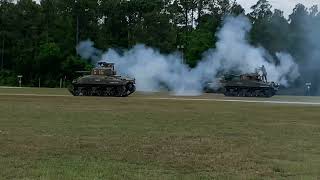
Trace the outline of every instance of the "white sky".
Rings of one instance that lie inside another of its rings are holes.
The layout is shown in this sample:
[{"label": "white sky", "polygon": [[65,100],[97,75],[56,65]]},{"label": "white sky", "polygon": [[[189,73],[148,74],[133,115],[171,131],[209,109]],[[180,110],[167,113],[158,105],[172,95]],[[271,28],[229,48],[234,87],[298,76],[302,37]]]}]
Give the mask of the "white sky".
[{"label": "white sky", "polygon": [[[313,5],[318,5],[320,9],[320,0],[268,0],[273,7],[274,8],[284,11],[285,18],[286,17],[291,14],[296,4],[300,3],[305,5],[305,6],[309,8],[310,7]],[[255,4],[259,0],[235,0],[245,8],[246,12],[250,12],[250,7]]]}]

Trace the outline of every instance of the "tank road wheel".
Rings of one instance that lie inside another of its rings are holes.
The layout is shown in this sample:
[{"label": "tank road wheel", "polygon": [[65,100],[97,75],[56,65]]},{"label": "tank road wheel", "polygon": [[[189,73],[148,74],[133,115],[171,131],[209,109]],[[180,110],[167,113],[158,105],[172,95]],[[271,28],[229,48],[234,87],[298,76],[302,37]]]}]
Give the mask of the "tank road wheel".
[{"label": "tank road wheel", "polygon": [[226,89],[224,93],[224,95],[228,97],[231,96],[230,90],[228,89]]},{"label": "tank road wheel", "polygon": [[89,88],[88,91],[88,96],[93,96],[94,94],[94,93],[93,89]]},{"label": "tank road wheel", "polygon": [[129,95],[135,92],[136,90],[136,86],[134,84],[131,90]]},{"label": "tank road wheel", "polygon": [[116,89],[116,95],[114,96],[120,97],[124,96],[126,94],[126,90],[125,86],[118,86]]},{"label": "tank road wheel", "polygon": [[102,96],[109,96],[109,88],[104,88],[102,92]]},{"label": "tank road wheel", "polygon": [[79,88],[77,89],[78,93],[78,96],[84,96],[85,91],[84,93],[83,88]]},{"label": "tank road wheel", "polygon": [[255,97],[259,97],[260,95],[260,90],[255,90],[253,93],[254,98]]},{"label": "tank road wheel", "polygon": [[238,94],[237,89],[230,89],[229,92],[230,96],[234,97],[237,96],[238,96]]},{"label": "tank road wheel", "polygon": [[73,86],[69,86],[68,89],[70,93],[74,96],[79,96],[80,92],[78,88]]},{"label": "tank road wheel", "polygon": [[80,94],[78,95],[83,96],[92,96],[92,92],[93,93],[91,89],[92,88],[83,88],[80,90]]},{"label": "tank road wheel", "polygon": [[117,87],[107,87],[104,91],[103,96],[110,97],[116,96],[117,93],[116,88]]},{"label": "tank road wheel", "polygon": [[257,90],[253,90],[249,92],[251,93],[249,94],[251,94],[250,97],[257,97]]},{"label": "tank road wheel", "polygon": [[85,88],[82,89],[78,91],[80,92],[79,95],[80,96],[87,96],[87,92]]},{"label": "tank road wheel", "polygon": [[245,95],[247,97],[252,97],[253,95],[252,91],[248,90],[247,91]]},{"label": "tank road wheel", "polygon": [[80,92],[78,88],[74,88],[73,93],[74,96],[79,96],[80,94]]},{"label": "tank road wheel", "polygon": [[242,89],[239,93],[239,97],[246,97],[248,90],[246,89]]},{"label": "tank road wheel", "polygon": [[273,94],[271,90],[270,89],[266,89],[265,91],[264,89],[264,93],[265,97],[269,98],[273,96]]},{"label": "tank road wheel", "polygon": [[110,88],[108,92],[108,96],[116,96],[117,95],[117,91],[116,87],[111,87],[113,88]]},{"label": "tank road wheel", "polygon": [[258,97],[265,97],[265,93],[262,89],[261,91],[260,89]]},{"label": "tank road wheel", "polygon": [[235,90],[236,89],[226,88],[224,94],[224,95],[228,97],[237,96],[237,92],[236,94]]},{"label": "tank road wheel", "polygon": [[236,97],[241,97],[241,92],[242,94],[241,89],[235,89],[234,92]]},{"label": "tank road wheel", "polygon": [[227,88],[225,88],[223,93],[225,96],[229,96],[229,89]]},{"label": "tank road wheel", "polygon": [[104,96],[105,92],[103,88],[97,88],[95,92],[96,95],[99,96]]},{"label": "tank road wheel", "polygon": [[99,96],[99,88],[97,87],[92,87],[91,90],[91,96]]},{"label": "tank road wheel", "polygon": [[233,89],[229,89],[229,88],[225,90],[224,95],[228,97],[236,96],[235,95],[235,93]]},{"label": "tank road wheel", "polygon": [[114,96],[115,94],[115,88],[114,87],[110,87],[108,88],[107,89],[107,96]]},{"label": "tank road wheel", "polygon": [[136,88],[134,84],[130,83],[129,82],[126,86],[125,93],[123,96],[124,97],[128,96],[133,93],[135,92]]}]

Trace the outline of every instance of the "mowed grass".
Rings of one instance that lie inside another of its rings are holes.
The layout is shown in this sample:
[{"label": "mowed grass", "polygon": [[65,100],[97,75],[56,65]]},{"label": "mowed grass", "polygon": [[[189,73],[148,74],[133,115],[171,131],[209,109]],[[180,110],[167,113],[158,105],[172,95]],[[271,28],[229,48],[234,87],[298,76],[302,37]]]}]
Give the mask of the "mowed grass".
[{"label": "mowed grass", "polygon": [[[42,96],[13,95],[20,90],[12,89],[0,90],[0,94],[11,93],[12,95],[0,95],[0,179],[300,179],[320,179],[320,106],[280,105],[252,103],[197,101],[183,101],[147,99],[153,95],[136,95],[125,98],[117,98]],[[28,89],[20,93],[49,94],[53,92],[64,95],[68,93],[64,90],[44,89]]]},{"label": "mowed grass", "polygon": [[70,95],[70,94],[67,89],[63,88],[28,88],[10,87],[1,87],[0,85],[0,94],[6,95],[7,94],[14,94],[25,95],[29,94],[46,95]]}]

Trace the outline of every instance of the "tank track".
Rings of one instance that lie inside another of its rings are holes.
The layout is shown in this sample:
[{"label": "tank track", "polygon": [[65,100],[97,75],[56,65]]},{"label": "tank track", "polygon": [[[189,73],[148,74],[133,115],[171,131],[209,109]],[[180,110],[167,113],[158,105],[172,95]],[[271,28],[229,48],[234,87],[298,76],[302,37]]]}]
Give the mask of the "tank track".
[{"label": "tank track", "polygon": [[110,97],[126,97],[130,95],[135,92],[136,89],[134,85],[132,84],[126,84],[128,85],[118,86],[97,86],[93,87],[89,85],[71,85],[68,89],[70,93],[74,96],[91,96]]},{"label": "tank track", "polygon": [[233,87],[229,87],[225,89],[224,95],[228,97],[260,97],[269,98],[275,95],[277,93],[271,88],[266,88],[260,89],[254,88],[256,89],[248,88],[240,88],[236,87],[232,88]]}]

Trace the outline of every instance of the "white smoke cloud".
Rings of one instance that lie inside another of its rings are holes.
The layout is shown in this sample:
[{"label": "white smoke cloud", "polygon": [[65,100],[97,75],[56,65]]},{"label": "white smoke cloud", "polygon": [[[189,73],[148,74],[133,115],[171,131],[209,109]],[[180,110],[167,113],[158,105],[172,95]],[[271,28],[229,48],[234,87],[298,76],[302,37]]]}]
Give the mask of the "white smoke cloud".
[{"label": "white smoke cloud", "polygon": [[[120,74],[136,77],[137,89],[141,91],[159,91],[164,85],[170,89],[175,95],[197,95],[202,93],[202,90],[206,82],[214,80],[221,71],[225,72],[237,70],[243,73],[249,73],[254,72],[256,68],[264,65],[268,73],[268,79],[272,81],[278,82],[283,85],[287,86],[299,76],[299,71],[297,66],[290,55],[282,52],[276,53],[280,63],[276,65],[272,59],[266,60],[267,57],[272,57],[261,47],[254,47],[249,44],[246,37],[251,28],[251,22],[244,16],[226,18],[223,26],[217,34],[218,41],[215,49],[211,49],[204,53],[201,61],[195,68],[191,69],[182,62],[181,55],[177,53],[166,55],[161,54],[159,51],[143,45],[137,45],[131,49],[121,54],[112,49],[103,54],[100,61],[114,62]],[[77,48],[79,54],[84,58],[88,58],[88,55],[98,51],[94,49],[92,41],[86,41],[79,44]],[[90,57],[95,57],[95,55],[89,55]]]},{"label": "white smoke cloud", "polygon": [[201,83],[197,82],[199,80],[198,76],[194,75],[192,70],[190,70],[187,66],[183,64],[181,59],[178,53],[169,55],[163,55],[158,52],[160,51],[141,45],[136,45],[134,48],[126,52],[122,55],[120,55],[115,51],[111,49],[106,53],[102,57],[102,61],[112,62],[116,64],[116,68],[121,74],[131,76],[136,78],[137,88],[138,90],[147,92],[154,91],[159,91],[161,87],[165,86],[170,89],[176,94],[199,94],[201,91]]},{"label": "white smoke cloud", "polygon": [[100,57],[102,53],[102,51],[95,48],[94,47],[94,43],[91,41],[90,40],[83,42],[79,43],[79,44],[76,48],[77,53],[83,58],[86,59],[90,59],[96,62],[100,60]]}]

